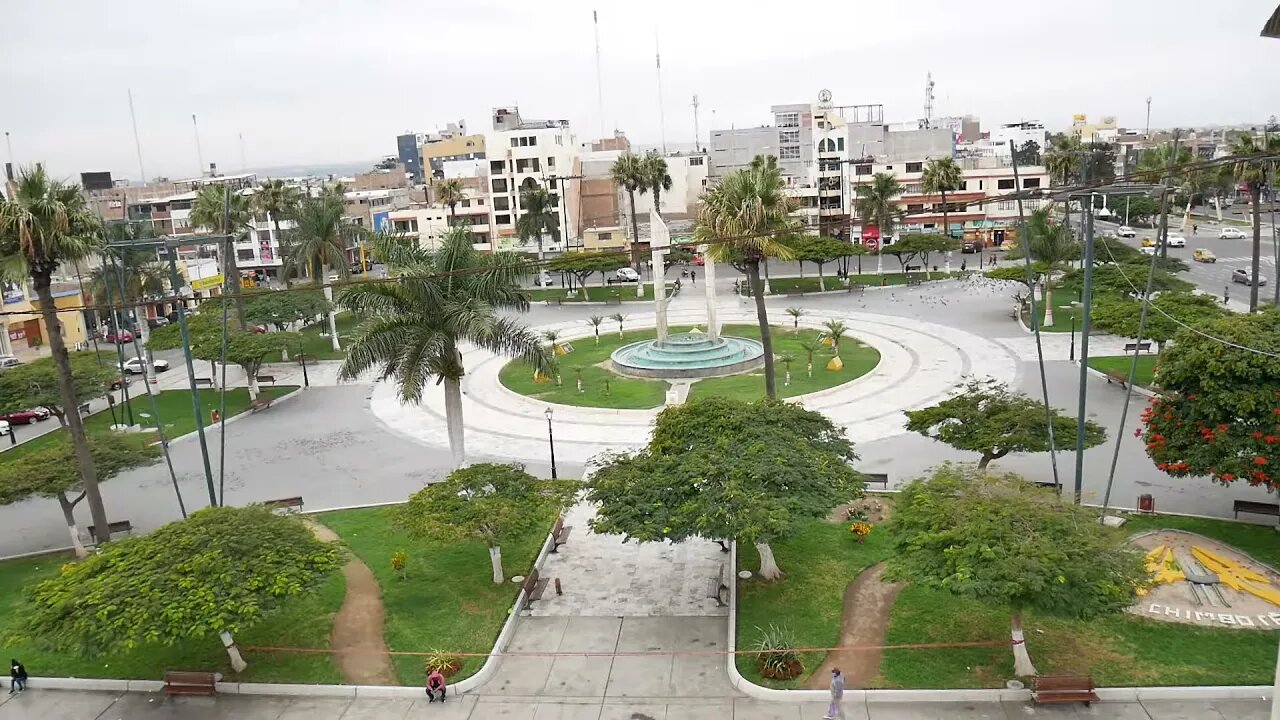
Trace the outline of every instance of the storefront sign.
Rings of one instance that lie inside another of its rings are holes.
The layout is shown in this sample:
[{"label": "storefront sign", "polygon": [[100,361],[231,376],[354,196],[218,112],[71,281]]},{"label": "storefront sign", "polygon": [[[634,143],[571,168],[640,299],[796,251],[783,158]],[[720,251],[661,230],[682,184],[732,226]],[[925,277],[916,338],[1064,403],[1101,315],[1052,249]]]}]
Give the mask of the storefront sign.
[{"label": "storefront sign", "polygon": [[224,283],[224,276],[220,273],[215,275],[195,280],[190,283],[191,287],[193,291],[205,291],[219,286]]}]

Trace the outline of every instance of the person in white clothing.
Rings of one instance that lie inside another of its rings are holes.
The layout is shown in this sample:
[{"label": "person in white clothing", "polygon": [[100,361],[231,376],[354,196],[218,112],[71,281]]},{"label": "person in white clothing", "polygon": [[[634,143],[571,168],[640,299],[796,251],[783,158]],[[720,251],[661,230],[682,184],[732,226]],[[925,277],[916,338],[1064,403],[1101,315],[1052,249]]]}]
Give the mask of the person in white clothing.
[{"label": "person in white clothing", "polygon": [[830,688],[831,700],[828,711],[823,720],[835,720],[837,717],[841,720],[846,720],[846,716],[841,705],[845,685],[843,676],[839,668],[833,668]]}]

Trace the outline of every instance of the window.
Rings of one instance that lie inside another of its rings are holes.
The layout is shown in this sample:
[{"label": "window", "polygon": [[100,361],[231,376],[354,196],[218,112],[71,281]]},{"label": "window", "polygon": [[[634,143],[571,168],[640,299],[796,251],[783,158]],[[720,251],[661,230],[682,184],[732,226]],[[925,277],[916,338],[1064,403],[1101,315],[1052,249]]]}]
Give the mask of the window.
[{"label": "window", "polygon": [[837,150],[842,152],[845,148],[845,140],[842,136],[837,139]]},{"label": "window", "polygon": [[530,136],[528,139],[528,145],[531,146],[536,146],[537,144],[537,137],[535,136]]},{"label": "window", "polygon": [[492,193],[506,193],[508,190],[507,180],[504,178],[498,178],[491,181]]},{"label": "window", "polygon": [[471,203],[470,199],[465,199],[461,201],[462,208],[463,207],[470,207]]},{"label": "window", "polygon": [[983,190],[984,188],[984,181],[979,179],[978,184],[978,190]]},{"label": "window", "polygon": [[702,166],[704,163],[704,157],[690,157],[689,160],[689,166],[693,167],[696,166]]},{"label": "window", "polygon": [[922,188],[921,184],[917,183],[915,184],[910,184],[903,186],[903,195],[914,195],[922,193]]},{"label": "window", "polygon": [[510,143],[511,143],[511,147],[518,147],[520,138],[512,137]]},{"label": "window", "polygon": [[998,189],[1003,190],[1012,190],[1016,189],[1015,180],[1011,178],[1009,179],[998,179]]},{"label": "window", "polygon": [[1015,208],[1015,202],[1011,200],[1003,200],[998,203],[998,209],[1002,211],[1013,211]]},{"label": "window", "polygon": [[775,124],[779,127],[799,127],[799,112],[790,112],[788,113],[779,113],[775,115]]},{"label": "window", "polygon": [[501,225],[506,224],[510,224],[511,220],[509,214],[501,214],[495,216],[495,223]]},{"label": "window", "polygon": [[558,182],[557,178],[552,177],[547,179],[548,190],[555,190],[557,186],[557,182]]},{"label": "window", "polygon": [[600,241],[608,241],[612,239],[612,232],[599,232],[596,238]]},{"label": "window", "polygon": [[555,168],[555,157],[547,157],[546,162],[546,166],[549,170]]},{"label": "window", "polygon": [[505,171],[505,163],[501,160],[490,161],[490,174],[503,174]]},{"label": "window", "polygon": [[495,210],[506,211],[510,209],[510,201],[508,197],[504,196],[499,196],[494,198],[494,202],[493,206]]},{"label": "window", "polygon": [[1024,178],[1023,181],[1023,188],[1039,188],[1041,185],[1040,178]]},{"label": "window", "polygon": [[796,159],[800,158],[800,150],[799,146],[791,146],[787,147],[779,147],[779,160]]},{"label": "window", "polygon": [[790,131],[780,131],[778,135],[778,141],[780,145],[792,145],[800,143],[799,130],[792,130]]},{"label": "window", "polygon": [[236,253],[237,255],[237,259],[241,261],[253,261],[255,257],[253,249],[237,249]]},{"label": "window", "polygon": [[418,232],[418,227],[416,219],[410,219],[408,220],[397,220],[393,222],[393,225],[395,232]]},{"label": "window", "polygon": [[485,201],[484,198],[477,198],[476,200],[476,204],[477,206],[481,206],[485,205]]},{"label": "window", "polygon": [[922,162],[907,162],[905,171],[908,173],[918,173],[922,172]]},{"label": "window", "polygon": [[923,213],[924,209],[923,204],[908,204],[907,208],[907,212],[912,214]]},{"label": "window", "polygon": [[555,140],[557,145],[562,145],[562,137],[558,135],[555,138]]},{"label": "window", "polygon": [[862,176],[872,175],[872,165],[868,164],[860,164],[855,166],[855,175]]}]

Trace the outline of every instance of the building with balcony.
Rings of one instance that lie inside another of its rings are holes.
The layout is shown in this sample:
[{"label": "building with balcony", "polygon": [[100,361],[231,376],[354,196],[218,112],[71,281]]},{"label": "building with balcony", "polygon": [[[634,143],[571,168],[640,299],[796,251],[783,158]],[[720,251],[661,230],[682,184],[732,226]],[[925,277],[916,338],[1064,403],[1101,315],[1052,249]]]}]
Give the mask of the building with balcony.
[{"label": "building with balcony", "polygon": [[492,245],[497,250],[537,251],[537,243],[532,239],[520,239],[514,226],[523,211],[521,192],[541,186],[550,192],[554,208],[559,212],[558,226],[569,232],[561,232],[559,241],[544,237],[542,250],[555,253],[563,251],[567,242],[575,239],[580,217],[580,205],[573,193],[565,192],[575,176],[581,176],[581,153],[567,120],[524,120],[517,107],[499,107],[492,112],[492,130],[485,135],[486,158],[488,166],[488,199]]}]

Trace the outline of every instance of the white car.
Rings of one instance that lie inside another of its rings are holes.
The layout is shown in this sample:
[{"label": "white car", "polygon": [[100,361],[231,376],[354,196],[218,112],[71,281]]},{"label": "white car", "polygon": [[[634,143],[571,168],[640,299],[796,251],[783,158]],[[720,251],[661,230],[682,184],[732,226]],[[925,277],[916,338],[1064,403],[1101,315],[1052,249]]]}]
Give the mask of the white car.
[{"label": "white car", "polygon": [[551,287],[554,283],[553,279],[549,272],[543,270],[534,279],[534,285],[542,287]]},{"label": "white car", "polygon": [[1156,246],[1144,246],[1139,248],[1140,252],[1144,255],[1150,256],[1155,255],[1156,251]]},{"label": "white car", "polygon": [[1118,227],[1117,234],[1118,236],[1124,238],[1131,238],[1136,237],[1136,230],[1128,225]]},{"label": "white car", "polygon": [[11,432],[10,424],[6,421],[0,421],[0,436],[6,435]]},{"label": "white car", "polygon": [[[122,369],[127,373],[136,375],[144,373],[146,361],[135,357],[125,361],[122,365]],[[164,372],[170,369],[169,361],[164,360],[156,360],[154,363],[154,368],[156,372]]]},{"label": "white car", "polygon": [[1187,244],[1187,241],[1185,237],[1178,235],[1170,235],[1168,238],[1169,247],[1174,247],[1185,248]]},{"label": "white car", "polygon": [[1224,227],[1220,230],[1219,237],[1221,239],[1245,239],[1246,235],[1242,230],[1236,227]]},{"label": "white car", "polygon": [[627,267],[616,269],[615,276],[608,278],[608,283],[630,283],[639,281],[639,274],[633,268]]}]

